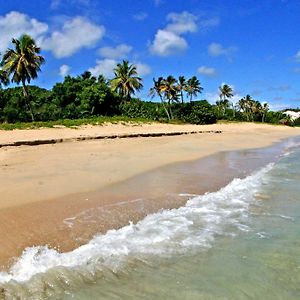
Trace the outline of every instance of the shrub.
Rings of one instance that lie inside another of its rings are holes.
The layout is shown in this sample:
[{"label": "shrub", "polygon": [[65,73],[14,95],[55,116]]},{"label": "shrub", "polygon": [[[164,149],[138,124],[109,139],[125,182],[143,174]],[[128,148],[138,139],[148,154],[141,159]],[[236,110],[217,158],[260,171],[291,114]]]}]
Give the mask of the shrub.
[{"label": "shrub", "polygon": [[217,117],[213,108],[206,100],[201,100],[203,101],[194,101],[190,103],[176,104],[174,106],[174,111],[173,111],[175,118],[176,118],[185,122],[195,124],[211,124],[216,123],[217,119]]}]

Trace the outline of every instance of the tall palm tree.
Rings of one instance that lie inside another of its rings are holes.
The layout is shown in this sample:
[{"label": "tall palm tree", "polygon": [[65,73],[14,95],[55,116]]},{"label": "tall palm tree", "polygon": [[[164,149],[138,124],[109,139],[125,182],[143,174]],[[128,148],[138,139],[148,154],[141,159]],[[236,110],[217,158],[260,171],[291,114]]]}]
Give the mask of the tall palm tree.
[{"label": "tall palm tree", "polygon": [[230,102],[229,99],[233,97],[233,90],[231,86],[227,84],[223,84],[223,85],[219,87],[219,95],[220,99],[219,104],[222,109],[222,113],[224,117],[226,109],[227,108],[230,106]]},{"label": "tall palm tree", "polygon": [[232,98],[234,94],[233,95],[233,91],[232,87],[227,84],[223,84],[223,85],[219,87],[219,94],[220,100],[223,100]]},{"label": "tall palm tree", "polygon": [[118,64],[116,68],[114,69],[114,73],[115,77],[110,81],[111,86],[113,91],[117,91],[122,98],[129,100],[131,99],[131,95],[140,90],[143,88],[142,79],[138,76],[137,69],[135,65],[131,64],[130,65],[128,61],[123,60],[123,62]]},{"label": "tall palm tree", "polygon": [[187,82],[186,89],[188,97],[190,97],[190,101],[192,101],[192,97],[195,96],[197,96],[197,94],[202,92],[203,91],[203,87],[201,87],[201,83],[200,82],[196,76],[194,76],[187,80]]},{"label": "tall palm tree", "polygon": [[184,102],[183,97],[183,91],[185,91],[187,87],[187,82],[184,76],[179,76],[178,81],[178,86],[177,86],[180,93],[181,99],[182,104]]},{"label": "tall palm tree", "polygon": [[8,49],[5,53],[2,60],[3,71],[7,72],[8,76],[11,76],[11,81],[18,84],[22,83],[25,100],[31,115],[33,121],[34,118],[30,103],[28,100],[28,92],[26,87],[26,83],[30,84],[31,79],[37,78],[37,74],[40,70],[40,66],[45,62],[43,56],[39,55],[41,50],[36,44],[34,40],[31,36],[24,34],[18,39],[12,39],[12,44],[14,45],[14,49]]},{"label": "tall palm tree", "polygon": [[269,106],[267,102],[264,102],[262,105],[262,120],[263,124],[265,121],[265,117],[267,113],[269,110]]},{"label": "tall palm tree", "polygon": [[161,87],[161,91],[164,95],[168,102],[168,105],[170,116],[173,120],[173,117],[171,107],[172,102],[178,102],[178,91],[177,82],[175,78],[171,75],[170,75],[165,79],[163,79]]},{"label": "tall palm tree", "polygon": [[153,98],[157,95],[158,95],[162,103],[162,105],[166,113],[169,120],[170,120],[170,115],[168,109],[166,108],[164,99],[162,94],[163,92],[163,90],[162,89],[164,85],[164,81],[163,77],[159,77],[156,81],[154,77],[153,80],[154,85],[149,91],[149,95]]},{"label": "tall palm tree", "polygon": [[246,96],[239,100],[238,105],[239,109],[246,117],[247,121],[250,121],[250,119],[253,119],[253,112],[254,114],[257,109],[257,106],[255,101],[250,95],[246,95]]}]

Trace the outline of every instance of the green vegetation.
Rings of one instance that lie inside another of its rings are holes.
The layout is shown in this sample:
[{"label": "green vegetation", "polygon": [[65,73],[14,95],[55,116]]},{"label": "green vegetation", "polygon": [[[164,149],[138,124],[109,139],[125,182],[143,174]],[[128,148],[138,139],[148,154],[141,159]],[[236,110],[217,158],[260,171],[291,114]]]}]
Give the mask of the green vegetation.
[{"label": "green vegetation", "polygon": [[[107,80],[102,74],[97,78],[87,71],[76,77],[66,76],[62,82],[55,84],[51,90],[29,85],[32,79],[37,78],[41,66],[45,60],[40,54],[41,50],[30,36],[24,35],[17,39],[12,39],[13,49],[8,49],[2,57],[0,73],[0,129],[51,127],[61,125],[72,127],[88,124],[102,124],[106,122],[146,122],[153,121],[179,123],[208,124],[214,123],[218,120],[267,122],[277,124],[300,125],[300,119],[293,122],[282,112],[271,112],[267,103],[261,103],[248,95],[238,101],[235,106],[231,100],[235,93],[230,85],[224,83],[219,89],[219,98],[213,106],[205,100],[193,100],[204,90],[196,75],[188,79],[180,75],[177,80],[172,74],[165,78],[161,77],[157,79],[153,78],[153,86],[148,93],[151,98],[158,97],[160,102],[143,101],[132,96],[143,88],[142,78],[139,77],[136,66],[126,61],[119,63],[114,70],[114,78]],[[22,86],[5,88],[10,82]]]}]

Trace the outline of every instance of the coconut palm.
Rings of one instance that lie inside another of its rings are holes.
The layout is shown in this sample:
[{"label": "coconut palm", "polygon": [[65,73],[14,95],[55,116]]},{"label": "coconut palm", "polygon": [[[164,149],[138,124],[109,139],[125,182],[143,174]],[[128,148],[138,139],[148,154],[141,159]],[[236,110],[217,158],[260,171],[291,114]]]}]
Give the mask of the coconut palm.
[{"label": "coconut palm", "polygon": [[219,94],[220,100],[223,100],[232,98],[234,94],[233,95],[233,91],[232,87],[227,84],[223,84],[223,85],[219,87]]},{"label": "coconut palm", "polygon": [[223,85],[219,87],[219,96],[220,98],[218,108],[219,106],[222,110],[222,114],[224,117],[226,109],[230,107],[230,103],[229,99],[233,97],[233,90],[231,86],[227,84],[223,84]]},{"label": "coconut palm", "polygon": [[197,94],[202,92],[203,91],[203,87],[201,87],[201,83],[200,82],[197,78],[198,77],[194,76],[187,80],[187,82],[186,89],[188,97],[190,97],[190,101],[192,101],[192,97],[195,96],[197,96]]},{"label": "coconut palm", "polygon": [[180,93],[181,99],[182,104],[184,102],[183,97],[183,91],[186,91],[187,86],[187,82],[184,76],[179,76],[178,80],[178,84],[177,87]]},{"label": "coconut palm", "polygon": [[26,83],[30,83],[31,80],[37,78],[37,74],[40,70],[40,66],[45,62],[44,58],[39,54],[41,50],[36,44],[32,37],[28,35],[24,34],[18,39],[12,39],[12,44],[14,45],[14,49],[8,49],[5,53],[2,60],[3,71],[7,72],[8,76],[11,76],[11,81],[18,84],[22,83],[23,89],[23,93],[33,121],[34,119],[33,113],[30,104],[28,100],[28,92],[26,87]]},{"label": "coconut palm", "polygon": [[246,95],[245,97],[239,100],[238,105],[239,109],[246,117],[247,121],[253,120],[253,114],[257,111],[257,107],[258,107],[255,100],[249,95]]},{"label": "coconut palm", "polygon": [[172,110],[171,109],[171,104],[174,102],[179,102],[179,98],[178,91],[177,82],[175,78],[171,75],[170,75],[165,79],[163,79],[161,86],[161,90],[164,95],[165,99],[167,99],[170,116],[173,120]]},{"label": "coconut palm", "polygon": [[170,120],[170,115],[167,108],[166,108],[164,99],[162,94],[163,92],[163,90],[162,89],[164,85],[164,81],[163,77],[159,77],[156,81],[154,77],[153,80],[154,85],[149,91],[149,95],[153,98],[157,95],[158,95],[162,103],[162,105],[166,113],[169,120]]},{"label": "coconut palm", "polygon": [[115,76],[110,82],[112,90],[118,92],[121,97],[127,100],[131,100],[131,95],[140,90],[143,88],[142,79],[138,76],[137,69],[135,65],[131,64],[130,65],[128,61],[123,60],[123,62],[116,65],[118,66],[114,69],[114,74]]},{"label": "coconut palm", "polygon": [[262,121],[264,124],[265,120],[265,117],[267,113],[269,110],[269,106],[267,102],[264,102],[262,105],[262,111],[261,109],[262,115]]},{"label": "coconut palm", "polygon": [[2,85],[6,85],[5,86],[9,84],[9,78],[7,72],[6,72],[2,70],[0,70],[0,87],[2,87]]}]

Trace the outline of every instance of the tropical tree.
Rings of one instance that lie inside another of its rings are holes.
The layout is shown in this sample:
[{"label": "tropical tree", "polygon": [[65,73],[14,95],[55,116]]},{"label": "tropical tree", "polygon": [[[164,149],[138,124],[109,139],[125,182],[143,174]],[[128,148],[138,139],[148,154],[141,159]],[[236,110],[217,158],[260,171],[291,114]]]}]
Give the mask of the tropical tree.
[{"label": "tropical tree", "polygon": [[22,83],[23,89],[23,93],[25,98],[25,102],[29,109],[31,116],[32,120],[34,120],[34,116],[28,98],[28,94],[26,86],[26,83],[30,84],[31,80],[37,78],[37,74],[40,69],[41,65],[45,62],[43,56],[39,55],[41,50],[36,44],[34,40],[30,35],[24,34],[18,39],[12,39],[12,44],[14,45],[14,49],[8,49],[5,53],[2,60],[3,71],[7,73],[8,76],[11,76],[11,81],[18,84]]},{"label": "tropical tree", "polygon": [[158,95],[162,103],[162,105],[166,113],[169,120],[170,120],[170,115],[168,109],[166,108],[164,98],[162,94],[163,92],[164,81],[163,77],[159,77],[157,81],[154,77],[153,80],[154,85],[149,91],[149,95],[153,98],[157,95]]},{"label": "tropical tree", "polygon": [[195,96],[196,96],[203,91],[203,87],[201,87],[201,83],[200,82],[197,78],[198,77],[194,76],[187,80],[187,82],[186,89],[188,97],[190,97],[190,101],[192,101],[192,97]]},{"label": "tropical tree", "polygon": [[257,112],[258,108],[258,104],[256,102],[250,95],[246,95],[246,96],[239,100],[238,105],[239,109],[243,114],[246,117],[247,121],[253,120],[253,114]]},{"label": "tropical tree", "polygon": [[178,84],[177,87],[180,93],[181,99],[182,104],[184,102],[183,97],[183,91],[186,91],[187,87],[187,82],[184,76],[179,76],[178,80]]},{"label": "tropical tree", "polygon": [[217,102],[218,109],[222,111],[222,114],[224,117],[226,109],[230,107],[230,103],[229,99],[233,97],[233,90],[231,86],[227,84],[223,84],[223,85],[219,87],[219,96],[220,100],[218,101]]},{"label": "tropical tree", "polygon": [[2,85],[6,85],[5,86],[9,84],[9,79],[8,75],[6,71],[0,70],[0,87],[2,87]]},{"label": "tropical tree", "polygon": [[140,90],[143,88],[142,79],[138,76],[137,69],[135,65],[131,64],[130,65],[128,61],[123,60],[123,62],[118,64],[116,68],[114,69],[114,73],[115,77],[110,81],[110,83],[112,90],[118,92],[119,95],[123,98],[127,100],[131,100],[131,95]]},{"label": "tropical tree", "polygon": [[262,115],[262,121],[264,124],[265,120],[265,117],[267,113],[269,110],[269,106],[267,102],[263,102],[265,103],[262,103],[262,111],[261,109]]},{"label": "tropical tree", "polygon": [[223,84],[223,85],[219,87],[219,94],[220,100],[224,100],[229,98],[229,99],[233,97],[233,90],[231,86],[227,84]]},{"label": "tropical tree", "polygon": [[173,118],[173,116],[171,108],[171,104],[174,102],[178,102],[179,97],[178,92],[177,82],[175,78],[171,75],[170,74],[167,78],[162,80],[161,87],[161,91],[164,95],[165,99],[167,99],[168,103],[169,113],[171,118]]}]

